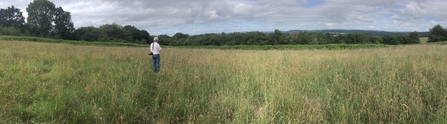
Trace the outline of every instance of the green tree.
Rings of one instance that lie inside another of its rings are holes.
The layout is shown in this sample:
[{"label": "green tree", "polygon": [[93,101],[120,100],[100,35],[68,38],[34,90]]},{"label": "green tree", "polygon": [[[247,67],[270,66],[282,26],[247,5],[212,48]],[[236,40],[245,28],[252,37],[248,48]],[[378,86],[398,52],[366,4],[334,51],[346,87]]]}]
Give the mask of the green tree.
[{"label": "green tree", "polygon": [[294,43],[292,44],[297,44],[299,41],[298,40],[300,33],[298,32],[290,32],[288,36],[291,43],[292,42]]},{"label": "green tree", "polygon": [[79,28],[74,31],[75,37],[74,39],[76,40],[91,41],[99,41],[100,35],[100,30],[98,28],[91,26],[87,26],[89,27],[83,27]]},{"label": "green tree", "polygon": [[310,32],[305,31],[300,33],[299,34],[298,38],[295,42],[299,44],[310,44],[314,39],[314,37],[312,33]]},{"label": "green tree", "polygon": [[20,29],[12,27],[1,27],[0,25],[0,35],[13,35],[17,36],[21,35],[21,33]]},{"label": "green tree", "polygon": [[73,33],[75,29],[74,26],[73,22],[71,20],[71,16],[70,12],[67,12],[62,9],[62,7],[58,7],[55,12],[54,19],[55,26],[54,27],[54,32],[56,36],[61,38],[64,39],[73,39]]},{"label": "green tree", "polygon": [[118,24],[114,23],[110,24],[106,24],[99,27],[101,34],[100,40],[103,41],[123,41],[128,42],[132,41],[132,37],[131,33],[126,30],[124,30],[122,26]]},{"label": "green tree", "polygon": [[313,43],[311,44],[327,44],[328,42],[327,38],[326,38],[325,34],[324,34],[321,32],[316,32],[315,31],[314,36],[315,37]]},{"label": "green tree", "polygon": [[231,45],[247,45],[247,41],[248,41],[246,38],[243,33],[237,32],[233,32],[235,33],[232,33],[228,35],[229,43]]},{"label": "green tree", "polygon": [[130,25],[127,25],[123,27],[123,29],[130,33],[132,41],[132,42],[139,43],[147,43],[148,40],[149,42],[150,37],[148,32],[146,31],[139,30],[139,29],[135,27]]},{"label": "green tree", "polygon": [[71,20],[71,16],[70,12],[64,11],[61,6],[57,8],[53,2],[46,0],[35,0],[30,3],[26,9],[28,13],[27,24],[26,24],[29,31],[32,35],[39,36],[45,36],[43,37],[53,36],[65,39],[74,39],[73,35],[74,29],[73,23]]},{"label": "green tree", "polygon": [[416,43],[420,43],[419,37],[419,33],[415,31],[411,33],[410,33],[408,37],[410,38],[408,39],[410,39],[408,43],[411,44]]},{"label": "green tree", "polygon": [[366,36],[362,34],[359,34],[355,33],[353,34],[348,34],[347,37],[348,38],[346,42],[346,43],[351,44],[355,44],[366,43],[367,41]]},{"label": "green tree", "polygon": [[222,45],[222,43],[220,39],[220,36],[214,33],[210,34],[208,36],[210,43],[210,45],[214,45],[218,46]]},{"label": "green tree", "polygon": [[166,34],[162,35],[158,35],[159,41],[160,44],[163,45],[169,45],[170,42],[173,42],[173,38]]},{"label": "green tree", "polygon": [[292,45],[297,44],[292,40],[290,39],[289,35],[283,35],[280,37],[280,41],[287,42],[286,44],[294,44]]},{"label": "green tree", "polygon": [[277,29],[275,29],[274,33],[270,35],[269,36],[268,44],[272,45],[275,44],[285,44],[288,42],[286,41],[281,41],[280,37],[284,34],[283,33]]},{"label": "green tree", "polygon": [[177,33],[172,37],[176,40],[178,40],[183,38],[187,38],[190,36],[188,34],[184,34],[179,32]]},{"label": "green tree", "polygon": [[151,40],[152,42],[153,37],[151,37],[149,33],[145,30],[140,30],[140,34],[142,35],[142,38],[146,41],[144,42],[150,44]]},{"label": "green tree", "polygon": [[339,35],[334,36],[334,40],[333,43],[344,44],[342,43],[347,43],[347,41],[348,39],[346,35],[342,34],[337,34]]},{"label": "green tree", "polygon": [[326,39],[328,44],[330,44],[334,43],[334,35],[330,33],[326,33],[325,36]]},{"label": "green tree", "polygon": [[54,14],[56,9],[54,3],[47,0],[34,0],[34,1],[30,3],[26,9],[28,13],[27,23],[29,24],[30,32],[32,34],[36,36],[42,36],[46,37],[49,36],[52,26]]},{"label": "green tree", "polygon": [[384,45],[385,44],[395,45],[400,44],[399,39],[394,36],[388,35],[386,35],[382,37]]},{"label": "green tree", "polygon": [[447,33],[446,28],[445,30],[442,26],[438,24],[439,25],[435,25],[431,30],[430,28],[429,34],[429,38],[428,42],[435,42],[447,40]]},{"label": "green tree", "polygon": [[244,39],[248,40],[246,42],[247,45],[264,45],[271,44],[271,42],[268,42],[267,36],[268,37],[272,38],[272,35],[268,36],[264,33],[258,31],[254,32],[248,32],[243,35],[247,37]]},{"label": "green tree", "polygon": [[368,35],[366,36],[367,42],[367,43],[378,44],[382,43],[382,38],[379,36]]},{"label": "green tree", "polygon": [[12,6],[5,9],[0,9],[0,26],[3,27],[12,27],[22,29],[24,25],[25,21],[25,19],[20,10],[21,9],[16,8],[13,6]]},{"label": "green tree", "polygon": [[228,37],[226,33],[222,32],[221,35],[221,40],[223,45],[229,45],[228,42]]}]

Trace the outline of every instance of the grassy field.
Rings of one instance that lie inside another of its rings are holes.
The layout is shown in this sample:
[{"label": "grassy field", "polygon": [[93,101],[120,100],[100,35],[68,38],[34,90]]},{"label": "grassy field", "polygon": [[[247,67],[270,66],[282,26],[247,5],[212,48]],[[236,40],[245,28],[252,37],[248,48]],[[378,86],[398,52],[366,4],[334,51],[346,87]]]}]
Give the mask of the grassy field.
[{"label": "grassy field", "polygon": [[161,72],[157,74],[152,73],[151,60],[147,54],[149,48],[139,47],[120,47],[86,46],[66,44],[11,41],[0,41],[0,123],[443,123],[447,122],[447,63],[447,45],[427,44],[368,49],[346,50],[266,50],[268,51],[166,48],[161,52]]},{"label": "grassy field", "polygon": [[419,39],[421,43],[427,43],[428,41],[428,37],[420,37]]}]

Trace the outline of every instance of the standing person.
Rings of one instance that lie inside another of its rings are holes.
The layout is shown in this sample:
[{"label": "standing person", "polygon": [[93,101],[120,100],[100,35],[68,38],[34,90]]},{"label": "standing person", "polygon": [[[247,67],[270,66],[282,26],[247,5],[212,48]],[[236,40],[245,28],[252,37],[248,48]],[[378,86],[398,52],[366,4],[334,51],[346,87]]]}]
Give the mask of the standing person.
[{"label": "standing person", "polygon": [[153,55],[152,54],[153,63],[154,71],[155,73],[159,72],[160,68],[160,52],[162,49],[158,43],[159,39],[158,37],[154,37],[154,41],[150,46],[151,48],[150,49]]}]

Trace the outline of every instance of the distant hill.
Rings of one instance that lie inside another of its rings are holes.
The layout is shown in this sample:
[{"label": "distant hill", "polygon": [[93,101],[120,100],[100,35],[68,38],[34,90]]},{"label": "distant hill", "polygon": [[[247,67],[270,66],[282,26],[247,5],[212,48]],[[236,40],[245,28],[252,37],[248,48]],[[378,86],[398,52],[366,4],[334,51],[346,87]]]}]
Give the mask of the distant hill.
[{"label": "distant hill", "polygon": [[[312,32],[320,32],[324,33],[339,34],[345,34],[356,33],[360,34],[375,35],[381,36],[388,35],[406,35],[412,33],[410,32],[395,32],[385,31],[367,30],[356,30],[338,29],[325,29],[323,30],[297,30],[283,31],[283,33],[298,32],[305,32],[303,31]],[[426,37],[428,36],[428,32],[418,32],[420,37]]]},{"label": "distant hill", "polygon": [[[407,35],[413,32],[397,32],[387,31],[369,30],[358,30],[340,29],[324,29],[322,30],[299,30],[281,31],[281,32],[285,34],[288,34],[292,32],[318,32],[334,34],[353,34],[351,33],[370,35],[382,36],[389,35],[395,36],[402,35]],[[420,38],[421,37],[428,37],[429,32],[418,32]],[[260,32],[268,34],[271,34],[275,32],[271,31],[258,31]],[[254,32],[252,31],[247,31],[245,32],[239,32],[241,33]],[[196,35],[192,35],[190,36],[205,35],[203,34],[198,34]],[[210,33],[213,34],[221,35],[220,33]]]}]

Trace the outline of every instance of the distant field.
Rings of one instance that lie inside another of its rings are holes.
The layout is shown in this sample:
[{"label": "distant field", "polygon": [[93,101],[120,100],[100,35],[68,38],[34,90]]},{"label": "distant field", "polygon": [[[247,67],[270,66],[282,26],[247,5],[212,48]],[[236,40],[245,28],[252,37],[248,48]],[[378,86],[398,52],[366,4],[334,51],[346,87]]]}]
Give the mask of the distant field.
[{"label": "distant field", "polygon": [[13,41],[0,41],[0,123],[206,123],[443,123],[447,122],[447,63],[447,45],[427,44],[368,49],[342,50],[231,50],[207,49],[165,48],[161,53],[161,73],[153,74],[147,47],[111,47]]},{"label": "distant field", "polygon": [[[447,41],[440,41],[436,42],[430,42],[433,44],[446,45],[447,43]],[[428,43],[428,37],[421,37],[420,39],[421,43]]]},{"label": "distant field", "polygon": [[427,43],[428,41],[428,37],[421,37],[419,38],[421,43]]}]

